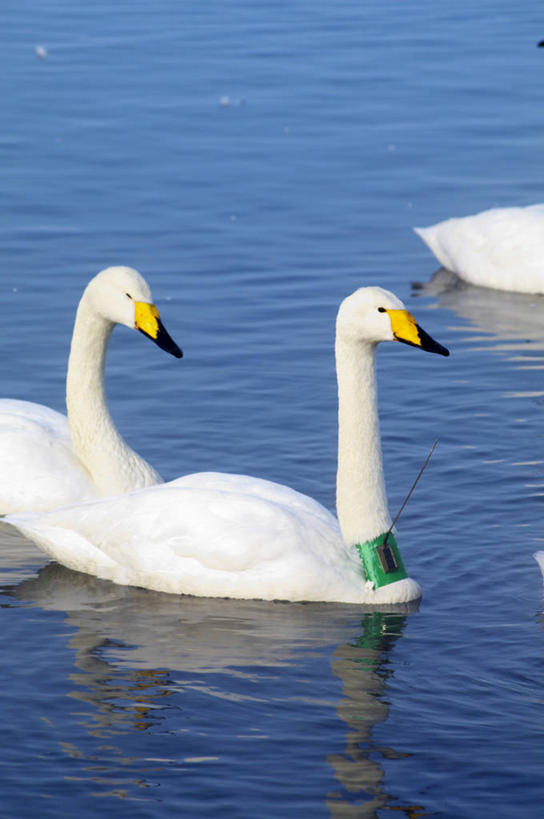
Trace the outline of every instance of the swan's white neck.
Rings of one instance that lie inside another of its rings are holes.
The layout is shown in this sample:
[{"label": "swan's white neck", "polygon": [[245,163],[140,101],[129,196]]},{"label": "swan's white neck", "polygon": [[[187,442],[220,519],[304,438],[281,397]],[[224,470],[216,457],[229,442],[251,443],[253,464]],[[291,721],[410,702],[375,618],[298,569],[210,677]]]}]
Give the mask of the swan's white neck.
[{"label": "swan's white neck", "polygon": [[68,365],[66,396],[69,425],[74,449],[77,456],[89,472],[100,495],[122,494],[128,491],[161,482],[160,476],[138,455],[126,443],[116,429],[107,407],[104,380],[106,350],[114,324],[94,311],[84,293],[77,310]]},{"label": "swan's white neck", "polygon": [[391,523],[387,502],[383,470],[377,406],[377,396],[375,366],[376,344],[367,342],[355,342],[343,340],[336,335],[336,361],[338,385],[338,425],[337,513],[344,541],[349,545],[370,540],[386,531]]}]

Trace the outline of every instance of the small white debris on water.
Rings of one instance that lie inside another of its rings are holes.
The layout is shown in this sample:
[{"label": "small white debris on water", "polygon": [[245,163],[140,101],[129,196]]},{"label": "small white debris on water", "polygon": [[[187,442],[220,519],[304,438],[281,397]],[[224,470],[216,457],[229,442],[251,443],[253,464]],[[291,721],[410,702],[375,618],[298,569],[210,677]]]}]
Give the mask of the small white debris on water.
[{"label": "small white debris on water", "polygon": [[47,49],[43,46],[39,45],[35,47],[35,52],[38,58],[43,59],[45,59],[48,55]]},{"label": "small white debris on water", "polygon": [[245,99],[241,98],[232,98],[228,95],[224,95],[219,98],[219,103],[221,107],[235,107],[240,106],[245,104]]}]

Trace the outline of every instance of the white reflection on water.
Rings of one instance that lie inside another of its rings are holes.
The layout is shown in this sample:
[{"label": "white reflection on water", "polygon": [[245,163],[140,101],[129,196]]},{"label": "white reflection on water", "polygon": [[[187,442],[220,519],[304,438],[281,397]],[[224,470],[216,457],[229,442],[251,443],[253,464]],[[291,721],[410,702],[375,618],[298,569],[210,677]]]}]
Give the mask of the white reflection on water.
[{"label": "white reflection on water", "polygon": [[[441,268],[436,272],[428,283],[414,285],[416,292],[424,296],[431,296],[437,299],[436,307],[447,309],[469,322],[474,327],[497,341],[493,349],[512,354],[507,356],[510,361],[523,362],[523,369],[544,369],[544,296],[528,294],[513,293],[473,286],[464,282],[448,270]],[[479,341],[489,341],[489,337],[469,336],[465,339],[474,350]],[[458,328],[466,334],[466,327]],[[512,355],[517,352],[523,355]]]},{"label": "white reflection on water", "polygon": [[[366,612],[359,607],[321,604],[293,604],[180,597],[118,586],[50,564],[29,579],[3,588],[4,593],[26,606],[67,613],[65,621],[73,633],[66,639],[77,669],[68,676],[75,686],[68,695],[83,705],[77,716],[89,736],[104,744],[90,754],[87,747],[78,747],[70,735],[59,741],[64,752],[74,760],[81,760],[80,776],[102,795],[154,799],[154,790],[146,790],[145,781],[159,784],[172,766],[211,764],[221,761],[221,746],[213,722],[205,730],[206,737],[197,754],[183,740],[184,728],[177,722],[180,709],[200,708],[203,696],[211,713],[226,701],[243,706],[247,724],[232,726],[239,739],[273,741],[274,735],[266,735],[252,721],[256,710],[280,703],[287,709],[334,712],[345,726],[345,750],[328,754],[328,736],[322,736],[324,770],[331,765],[339,787],[322,795],[332,817],[373,816],[393,799],[384,789],[381,759],[402,757],[394,748],[378,748],[371,738],[374,725],[389,718],[384,695],[391,670],[390,653],[402,633],[411,607]],[[332,647],[331,668],[343,687],[340,700],[331,699],[332,677],[296,688],[284,673],[286,669],[327,653]],[[181,733],[177,754],[151,758],[138,743],[136,754],[126,735],[161,731]],[[295,731],[287,717],[279,719],[278,732]],[[306,739],[297,740],[300,754]]]}]

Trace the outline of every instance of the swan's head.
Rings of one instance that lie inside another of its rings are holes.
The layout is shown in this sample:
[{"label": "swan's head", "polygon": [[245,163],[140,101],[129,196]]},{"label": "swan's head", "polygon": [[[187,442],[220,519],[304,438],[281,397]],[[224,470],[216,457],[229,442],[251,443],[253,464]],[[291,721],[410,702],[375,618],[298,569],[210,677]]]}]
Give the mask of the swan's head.
[{"label": "swan's head", "polygon": [[421,348],[426,351],[448,356],[449,351],[430,337],[417,323],[413,316],[407,311],[403,303],[391,292],[378,287],[360,288],[342,302],[339,309],[337,319],[337,338],[352,343],[362,342],[377,343],[384,341],[397,341]]},{"label": "swan's head", "polygon": [[159,313],[152,301],[151,291],[145,279],[133,268],[122,266],[105,268],[91,280],[85,291],[85,299],[93,311],[113,324],[122,324],[132,329],[137,329],[156,343],[161,348],[178,358],[182,357],[182,351],[170,336],[162,324]]}]

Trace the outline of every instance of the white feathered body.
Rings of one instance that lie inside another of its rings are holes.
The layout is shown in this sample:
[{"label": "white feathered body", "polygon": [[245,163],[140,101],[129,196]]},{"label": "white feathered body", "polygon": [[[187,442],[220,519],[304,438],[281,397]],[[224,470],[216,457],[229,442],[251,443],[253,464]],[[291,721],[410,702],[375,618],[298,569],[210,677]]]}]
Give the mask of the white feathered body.
[{"label": "white feathered body", "polygon": [[544,579],[544,551],[538,551],[533,554],[533,556],[538,564]]},{"label": "white feathered body", "polygon": [[544,203],[533,206],[491,209],[471,216],[449,219],[428,227],[414,229],[432,251],[442,266],[455,273],[464,280],[474,285],[509,291],[544,294]]},{"label": "white feathered body", "polygon": [[89,474],[74,453],[66,416],[45,406],[30,402],[3,398],[0,402],[0,513],[30,510],[40,512],[63,505],[97,498],[98,494]]},{"label": "white feathered body", "polygon": [[249,476],[214,473],[198,473],[127,495],[52,511],[42,515],[10,515],[6,519],[63,565],[119,584],[141,586],[158,591],[198,596],[362,603],[408,602],[421,596],[419,585],[409,578],[374,591],[365,581],[363,568],[355,548],[345,546],[337,519],[316,501],[285,486]]}]

